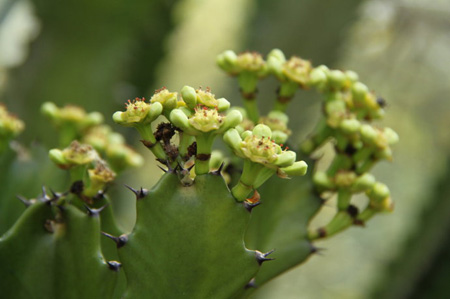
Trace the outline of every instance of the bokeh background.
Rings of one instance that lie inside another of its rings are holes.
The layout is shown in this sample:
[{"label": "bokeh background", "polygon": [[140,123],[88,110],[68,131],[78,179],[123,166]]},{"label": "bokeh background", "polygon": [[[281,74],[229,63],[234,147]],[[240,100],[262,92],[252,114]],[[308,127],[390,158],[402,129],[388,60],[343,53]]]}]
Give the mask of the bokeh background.
[{"label": "bokeh background", "polygon": [[[152,95],[155,89],[165,86],[171,90],[179,90],[184,85],[211,87],[214,93],[225,97],[235,104],[240,103],[236,83],[222,73],[215,65],[215,56],[228,48],[236,51],[253,50],[266,54],[274,47],[281,48],[289,56],[294,54],[310,60],[316,65],[325,64],[333,68],[352,69],[359,73],[360,79],[388,101],[386,124],[399,132],[401,141],[395,148],[395,161],[377,166],[375,174],[390,186],[396,205],[394,213],[372,219],[364,229],[353,228],[329,240],[319,242],[318,246],[325,249],[301,266],[272,281],[255,294],[256,298],[450,298],[450,292],[450,150],[450,0],[352,0],[342,1],[322,0],[138,0],[130,1],[108,0],[0,0],[0,101],[26,122],[27,130],[21,137],[22,141],[41,140],[55,146],[54,131],[38,112],[42,102],[52,101],[60,105],[72,103],[109,115],[122,108],[126,99]],[[318,97],[309,92],[300,92],[292,105],[291,124],[297,133],[293,138],[297,142],[308,133],[319,114]],[[275,82],[268,79],[260,89],[262,105],[274,99]],[[154,178],[146,166],[134,180],[147,187]],[[128,130],[124,130],[131,143],[137,138]]]}]

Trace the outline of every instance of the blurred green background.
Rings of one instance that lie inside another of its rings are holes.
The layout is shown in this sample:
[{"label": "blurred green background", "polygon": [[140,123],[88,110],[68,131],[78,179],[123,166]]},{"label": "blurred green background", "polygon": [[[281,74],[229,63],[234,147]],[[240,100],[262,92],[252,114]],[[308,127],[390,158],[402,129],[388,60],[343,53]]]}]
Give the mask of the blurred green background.
[{"label": "blurred green background", "polygon": [[[359,73],[361,80],[388,101],[385,125],[394,128],[402,140],[395,148],[395,162],[378,165],[375,175],[390,186],[396,205],[394,214],[381,216],[369,222],[366,228],[353,228],[329,240],[319,242],[317,246],[326,249],[303,265],[274,280],[255,294],[256,298],[450,298],[450,162],[449,156],[450,102],[450,0],[349,0],[345,1],[283,0],[138,0],[130,1],[108,0],[0,0],[0,97],[9,109],[26,121],[27,130],[21,137],[22,141],[42,140],[54,146],[53,130],[37,111],[44,100],[60,104],[72,103],[110,115],[121,108],[126,99],[152,95],[154,89],[165,86],[171,90],[180,90],[183,85],[211,87],[214,93],[225,97],[235,104],[239,103],[237,84],[215,66],[215,56],[226,49],[237,51],[252,50],[266,54],[274,47],[282,49],[287,56],[296,55],[312,60],[315,65],[326,64],[333,68],[352,69]],[[291,110],[291,125],[295,132],[294,141],[299,142],[311,129],[320,112],[317,97],[308,91],[297,94]],[[274,99],[275,81],[266,80],[260,90],[262,105]],[[134,185],[150,186],[155,177],[147,170],[141,170]],[[122,130],[130,141],[137,140],[130,130]]]}]

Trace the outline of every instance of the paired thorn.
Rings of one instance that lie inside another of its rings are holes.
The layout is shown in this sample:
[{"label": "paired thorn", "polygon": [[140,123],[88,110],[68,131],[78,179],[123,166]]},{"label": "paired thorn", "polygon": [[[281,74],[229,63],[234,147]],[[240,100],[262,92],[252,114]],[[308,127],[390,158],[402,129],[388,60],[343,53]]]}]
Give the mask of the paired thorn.
[{"label": "paired thorn", "polygon": [[116,272],[119,271],[119,270],[121,267],[122,266],[120,262],[114,261],[107,261],[107,262],[109,269],[110,269]]},{"label": "paired thorn", "polygon": [[156,166],[161,169],[164,173],[167,173],[169,171],[167,170],[162,167],[158,165]]},{"label": "paired thorn", "polygon": [[130,190],[136,195],[136,199],[139,200],[145,198],[148,194],[148,190],[144,188],[141,187],[139,190],[133,188],[127,185],[124,186],[126,187]]},{"label": "paired thorn", "polygon": [[256,281],[255,283],[255,278],[253,278],[245,285],[244,289],[255,288],[257,288]]},{"label": "paired thorn", "polygon": [[95,217],[99,215],[106,207],[109,204],[106,204],[103,206],[97,209],[91,208],[85,204],[84,203],[84,207],[85,207],[87,211],[89,216],[91,217]]},{"label": "paired thorn", "polygon": [[266,253],[263,253],[257,250],[255,250],[255,253],[257,261],[259,264],[260,265],[264,262],[272,260],[274,260],[274,258],[267,258],[267,256],[274,252],[274,249]]},{"label": "paired thorn", "polygon": [[112,235],[105,232],[101,232],[101,234],[111,239],[117,244],[117,248],[121,248],[122,247],[128,242],[128,236],[125,234],[123,234],[118,237],[116,237]]}]

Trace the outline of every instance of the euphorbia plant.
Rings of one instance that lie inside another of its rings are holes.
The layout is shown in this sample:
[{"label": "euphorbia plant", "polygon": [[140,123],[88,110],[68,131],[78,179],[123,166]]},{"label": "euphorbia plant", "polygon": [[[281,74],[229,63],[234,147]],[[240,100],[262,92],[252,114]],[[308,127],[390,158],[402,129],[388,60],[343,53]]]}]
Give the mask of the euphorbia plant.
[{"label": "euphorbia plant", "polygon": [[[27,208],[0,240],[1,291],[11,298],[28,298],[36,295],[49,298],[107,298],[112,297],[149,298],[237,298],[249,296],[257,287],[286,270],[301,263],[317,250],[312,241],[336,234],[354,224],[360,225],[379,212],[390,211],[392,206],[388,188],[368,172],[381,159],[392,159],[390,145],[398,141],[398,136],[392,129],[375,127],[371,121],[382,118],[384,101],[369,90],[352,71],[331,70],[324,66],[313,67],[310,62],[297,57],[286,59],[280,50],[272,50],[265,61],[259,53],[247,52],[238,55],[228,50],[218,57],[219,66],[238,80],[245,108],[231,106],[228,100],[216,97],[210,90],[186,86],[178,93],[161,88],[148,100],[140,97],[128,102],[125,111],[118,111],[112,116],[115,123],[138,130],[142,144],[152,152],[163,171],[159,182],[153,187],[128,186],[136,198],[137,219],[132,231],[124,231],[118,226],[108,197],[107,186],[126,168],[140,165],[143,159],[125,144],[123,138],[101,122],[103,117],[72,106],[60,108],[51,103],[44,104],[42,110],[60,130],[62,149],[51,149],[48,156],[56,165],[70,173],[65,192],[43,191],[39,197],[29,200],[21,197]],[[288,105],[298,90],[313,88],[323,94],[323,117],[308,139],[298,146],[289,141]],[[273,108],[266,117],[259,114],[257,99],[258,82],[271,74],[281,82]],[[2,108],[0,116],[0,135],[5,158],[15,153],[8,143],[21,129],[23,125]],[[308,228],[309,222],[319,211],[322,204],[333,195],[337,196],[337,213],[326,226],[316,229]],[[333,160],[326,168],[316,170],[313,154],[325,144],[332,144]],[[368,201],[361,211],[353,203],[353,195],[366,192]],[[4,158],[2,173],[11,168],[12,160]],[[221,154],[216,149],[220,139],[224,141]]]}]

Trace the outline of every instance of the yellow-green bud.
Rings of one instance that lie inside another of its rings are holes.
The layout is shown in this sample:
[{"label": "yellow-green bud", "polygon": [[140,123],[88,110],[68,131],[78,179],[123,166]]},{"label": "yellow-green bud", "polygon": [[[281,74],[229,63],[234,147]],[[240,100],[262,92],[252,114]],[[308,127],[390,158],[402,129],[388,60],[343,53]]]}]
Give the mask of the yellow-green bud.
[{"label": "yellow-green bud", "polygon": [[3,139],[9,140],[8,139],[16,136],[23,131],[24,127],[24,123],[19,119],[15,116],[10,113],[6,110],[6,107],[0,104],[0,142]]},{"label": "yellow-green bud", "polygon": [[368,124],[363,124],[360,129],[360,132],[363,140],[372,144],[375,143],[378,137],[378,133],[376,129],[370,125]]},{"label": "yellow-green bud", "polygon": [[282,51],[278,49],[274,49],[268,54],[267,59],[268,70],[277,77],[280,81],[284,81],[285,77],[283,71],[283,65],[286,61],[286,59]]},{"label": "yellow-green bud", "polygon": [[189,108],[194,109],[197,105],[197,94],[194,88],[189,86],[184,86],[181,90],[181,94],[184,101]]},{"label": "yellow-green bud", "polygon": [[338,70],[331,70],[328,75],[328,80],[331,88],[333,88],[339,90],[345,87],[346,85],[346,79],[347,79],[345,75],[342,71]]},{"label": "yellow-green bud", "polygon": [[398,143],[399,139],[399,137],[397,133],[392,129],[388,127],[386,127],[385,129],[384,127],[383,133],[386,139],[388,144],[390,145]]},{"label": "yellow-green bud", "polygon": [[361,126],[361,123],[356,119],[345,119],[340,122],[339,127],[342,131],[343,132],[347,134],[352,134],[358,132]]},{"label": "yellow-green bud", "polygon": [[271,129],[267,126],[263,124],[259,124],[255,126],[252,132],[252,134],[260,138],[264,137],[269,139],[269,141],[272,136],[272,132]]},{"label": "yellow-green bud", "polygon": [[369,91],[368,87],[364,84],[360,82],[355,82],[352,87],[352,91],[353,97],[355,100],[360,102],[364,101],[366,96],[369,92]]},{"label": "yellow-green bud", "polygon": [[338,171],[335,176],[335,182],[336,186],[341,187],[350,187],[354,182],[356,178],[356,174],[352,171],[348,171],[340,170],[342,171]]},{"label": "yellow-green bud", "polygon": [[319,67],[311,70],[309,77],[309,85],[313,86],[317,86],[320,89],[324,87],[325,87],[326,84],[328,79],[327,73],[323,68],[319,68]]},{"label": "yellow-green bud", "polygon": [[282,168],[280,168],[279,173],[280,171],[284,174],[290,176],[302,176],[306,174],[308,166],[305,161],[297,161],[290,166]]},{"label": "yellow-green bud", "polygon": [[173,109],[177,108],[178,104],[178,97],[176,92],[170,92],[164,87],[160,89],[155,91],[154,95],[151,97],[150,102],[152,104],[159,102],[163,107],[163,109],[170,111]]},{"label": "yellow-green bud", "polygon": [[286,77],[290,80],[297,83],[303,87],[307,86],[309,79],[309,75],[312,69],[311,62],[294,56],[289,59],[283,66],[283,72]]},{"label": "yellow-green bud", "polygon": [[373,187],[376,182],[375,178],[372,174],[368,173],[366,173],[356,178],[352,186],[352,191],[355,192],[363,192]]}]

